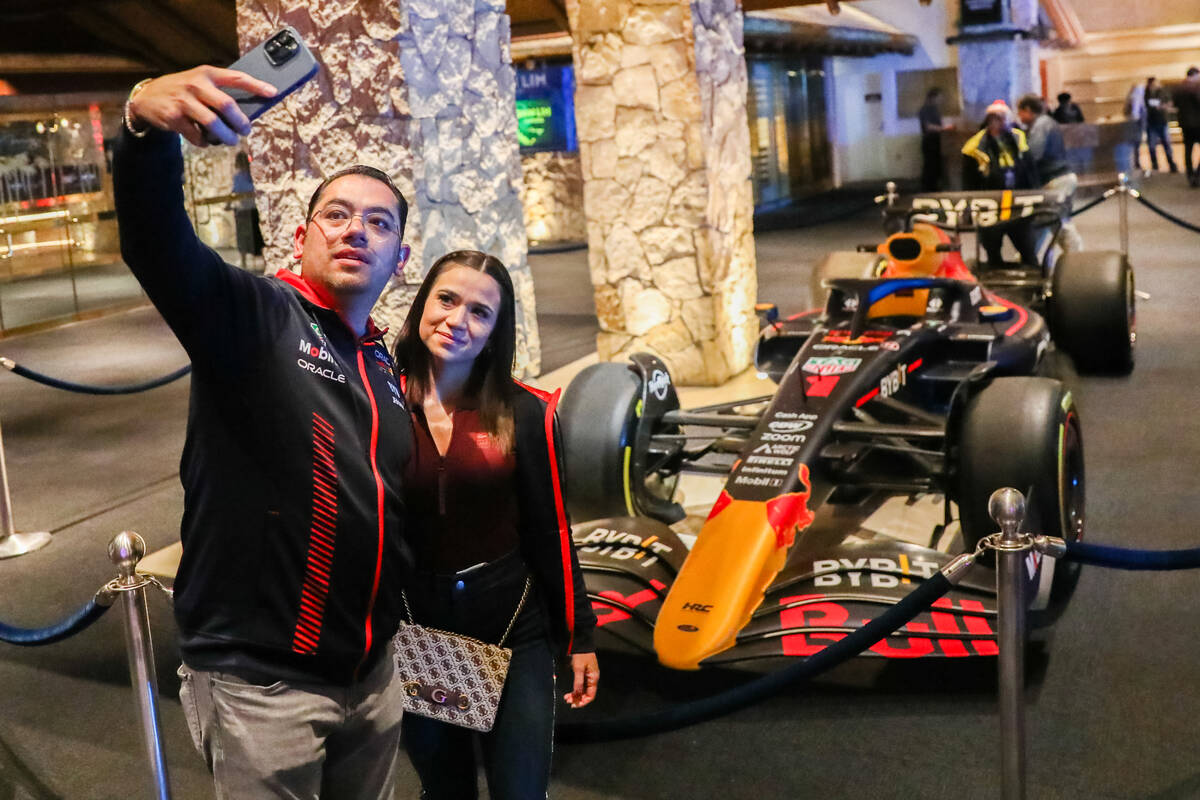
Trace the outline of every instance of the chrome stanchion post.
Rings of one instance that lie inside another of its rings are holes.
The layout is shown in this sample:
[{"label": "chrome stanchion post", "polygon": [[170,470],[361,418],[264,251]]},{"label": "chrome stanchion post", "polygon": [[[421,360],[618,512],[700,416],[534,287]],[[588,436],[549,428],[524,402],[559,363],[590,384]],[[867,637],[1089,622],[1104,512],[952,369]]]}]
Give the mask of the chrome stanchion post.
[{"label": "chrome stanchion post", "polygon": [[1001,527],[999,540],[995,545],[997,572],[999,661],[999,701],[1001,724],[1001,761],[1002,797],[1006,800],[1025,800],[1024,655],[1026,629],[1022,561],[1030,544],[1021,537],[1020,529],[1025,513],[1025,499],[1019,491],[1005,487],[993,493],[989,500],[989,514]]},{"label": "chrome stanchion post", "polygon": [[888,181],[885,185],[885,194],[874,197],[874,204],[886,203],[889,208],[894,205],[899,196],[897,192],[897,184],[893,181]]},{"label": "chrome stanchion post", "polygon": [[52,541],[50,533],[44,531],[19,533],[15,532],[11,508],[10,495],[5,462],[2,435],[0,435],[0,559],[15,557],[39,549]]},{"label": "chrome stanchion post", "polygon": [[1119,217],[1120,247],[1122,255],[1127,259],[1129,254],[1128,207],[1130,188],[1127,174],[1122,172],[1118,175],[1119,183],[1118,193],[1119,197]]},{"label": "chrome stanchion post", "polygon": [[170,800],[170,788],[160,729],[158,707],[158,692],[145,589],[151,582],[136,572],[137,564],[145,554],[145,541],[135,532],[125,530],[112,539],[108,547],[109,556],[118,569],[118,578],[111,582],[107,588],[122,593],[125,610],[126,641],[132,681],[156,798],[160,800]]}]

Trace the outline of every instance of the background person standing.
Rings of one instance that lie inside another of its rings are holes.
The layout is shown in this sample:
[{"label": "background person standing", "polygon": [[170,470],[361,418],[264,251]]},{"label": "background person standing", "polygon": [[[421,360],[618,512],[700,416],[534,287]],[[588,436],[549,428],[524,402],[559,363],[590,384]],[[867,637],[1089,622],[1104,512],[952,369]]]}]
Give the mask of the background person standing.
[{"label": "background person standing", "polygon": [[[968,140],[962,148],[964,188],[990,190],[1037,189],[1040,185],[1024,132],[1013,128],[1011,110],[1003,100],[997,100],[986,108],[983,128]],[[1033,265],[1037,263],[1036,243],[1031,223],[1027,220],[1018,220],[999,226],[983,226],[978,229],[979,240],[987,255],[987,265],[994,268],[1003,267],[1002,238],[1006,233],[1019,253],[1022,263]]]},{"label": "background person standing", "polygon": [[1068,212],[1064,217],[1059,242],[1064,252],[1083,250],[1082,240],[1074,224],[1070,221],[1069,210],[1078,186],[1078,176],[1070,169],[1062,133],[1057,122],[1045,113],[1045,105],[1039,95],[1027,94],[1018,101],[1017,114],[1027,134],[1030,157],[1034,160],[1039,178],[1043,181],[1043,188],[1065,193]]},{"label": "background person standing", "polygon": [[262,256],[264,244],[259,221],[259,215],[253,195],[254,188],[250,170],[250,158],[244,151],[239,151],[235,157],[235,171],[231,188],[231,193],[241,195],[234,204],[236,242],[242,269],[246,268],[247,256],[254,258]]},{"label": "background person standing", "polygon": [[1154,77],[1149,77],[1145,86],[1146,120],[1147,143],[1152,170],[1158,171],[1158,162],[1156,145],[1161,143],[1171,173],[1178,173],[1178,168],[1173,157],[1172,147],[1167,128],[1168,121],[1167,114],[1171,109],[1170,96]]},{"label": "background person standing", "polygon": [[918,117],[922,133],[921,143],[922,161],[921,191],[936,191],[940,188],[942,176],[941,132],[952,127],[943,123],[941,108],[942,89],[934,86],[927,93],[925,102],[919,111]]},{"label": "background person standing", "polygon": [[1057,95],[1058,105],[1054,110],[1052,114],[1055,121],[1061,124],[1077,124],[1085,121],[1081,108],[1071,100],[1071,94],[1067,92],[1062,92]]},{"label": "background person standing", "polygon": [[1140,83],[1135,83],[1131,87],[1126,97],[1123,113],[1130,126],[1128,132],[1128,141],[1131,146],[1131,151],[1128,158],[1118,158],[1120,162],[1128,162],[1125,170],[1131,177],[1139,168],[1140,147],[1145,136],[1146,121],[1145,86]]},{"label": "background person standing", "polygon": [[1183,136],[1183,157],[1186,175],[1190,186],[1194,188],[1200,188],[1200,160],[1193,161],[1193,150],[1200,147],[1200,68],[1193,66],[1188,69],[1185,81],[1175,92],[1174,99],[1177,108],[1178,120]]}]

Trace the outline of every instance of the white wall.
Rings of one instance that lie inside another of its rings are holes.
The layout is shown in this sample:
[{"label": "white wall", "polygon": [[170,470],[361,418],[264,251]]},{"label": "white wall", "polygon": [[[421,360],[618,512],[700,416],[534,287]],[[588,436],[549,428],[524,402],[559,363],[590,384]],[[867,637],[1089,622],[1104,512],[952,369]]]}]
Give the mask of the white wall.
[{"label": "white wall", "polygon": [[[912,56],[886,54],[868,58],[838,57],[827,59],[827,98],[830,135],[834,156],[834,177],[838,184],[878,181],[919,176],[921,167],[919,122],[915,118],[901,119],[897,117],[896,72],[956,66],[956,48],[946,44],[945,39],[956,33],[957,3],[953,0],[935,0],[929,6],[893,0],[860,0],[852,6],[919,38],[919,43]],[[868,108],[863,97],[877,86],[883,97],[878,109]]]}]

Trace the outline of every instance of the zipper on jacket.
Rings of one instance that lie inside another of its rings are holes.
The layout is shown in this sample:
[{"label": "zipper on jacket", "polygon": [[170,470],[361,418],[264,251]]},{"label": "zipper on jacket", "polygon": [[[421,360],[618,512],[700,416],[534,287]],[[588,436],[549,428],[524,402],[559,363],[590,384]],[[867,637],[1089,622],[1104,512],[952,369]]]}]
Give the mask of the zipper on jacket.
[{"label": "zipper on jacket", "polygon": [[369,453],[369,459],[376,483],[377,497],[377,553],[374,577],[364,624],[364,648],[362,657],[354,671],[354,679],[358,679],[359,671],[369,655],[373,642],[372,618],[380,583],[383,557],[385,526],[384,489],[383,480],[377,464],[377,449],[379,433],[379,414],[374,394],[370,384],[365,364],[363,343],[358,344],[357,363],[359,374],[368,398],[371,411],[371,431]]},{"label": "zipper on jacket", "polygon": [[445,516],[446,512],[446,460],[445,456],[440,456],[438,467],[437,492],[438,496],[438,511],[440,516]]}]

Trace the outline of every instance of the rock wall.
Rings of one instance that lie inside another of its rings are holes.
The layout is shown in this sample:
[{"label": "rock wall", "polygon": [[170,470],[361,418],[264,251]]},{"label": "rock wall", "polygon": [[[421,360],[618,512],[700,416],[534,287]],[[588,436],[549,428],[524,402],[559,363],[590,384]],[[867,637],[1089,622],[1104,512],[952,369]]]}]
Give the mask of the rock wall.
[{"label": "rock wall", "polygon": [[657,353],[668,363],[677,382],[687,384],[719,384],[749,364],[756,325],[752,307],[756,293],[748,132],[745,107],[746,81],[740,10],[735,0],[614,3],[597,0],[567,0],[577,81],[576,116],[583,171],[590,268],[600,326],[598,348],[601,359],[619,360],[638,349]]},{"label": "rock wall", "polygon": [[582,202],[583,182],[579,154],[560,152],[541,152],[522,157],[522,168],[524,175],[524,218],[529,241],[535,243],[584,241],[586,236],[586,223]]},{"label": "rock wall", "polygon": [[350,0],[237,0],[239,45],[244,52],[287,23],[298,30],[322,66],[316,78],[256,122],[249,144],[269,269],[291,265],[291,236],[322,176],[354,163],[372,164],[389,173],[411,203],[405,238],[414,251],[402,282],[393,282],[381,298],[374,315],[397,332],[428,265],[445,252],[466,247],[496,254],[511,271],[518,297],[517,375],[537,374],[540,358],[532,278],[527,264],[515,112],[515,83],[509,47],[510,31],[503,0],[397,0],[357,2]]}]

